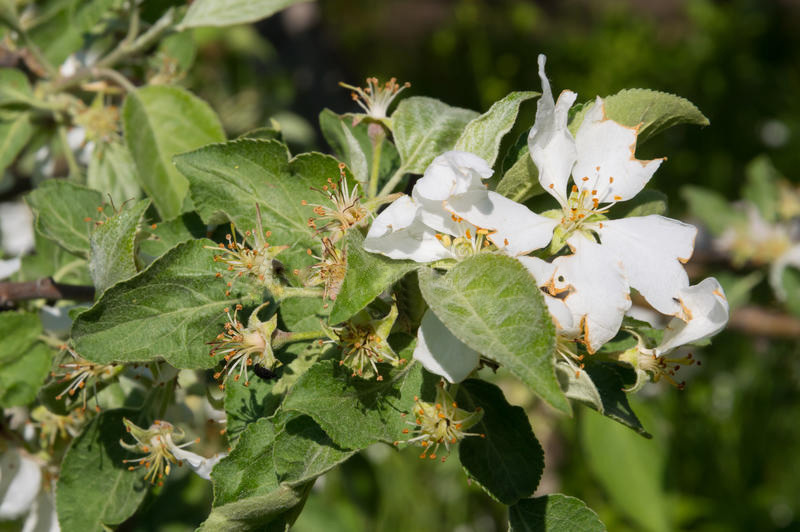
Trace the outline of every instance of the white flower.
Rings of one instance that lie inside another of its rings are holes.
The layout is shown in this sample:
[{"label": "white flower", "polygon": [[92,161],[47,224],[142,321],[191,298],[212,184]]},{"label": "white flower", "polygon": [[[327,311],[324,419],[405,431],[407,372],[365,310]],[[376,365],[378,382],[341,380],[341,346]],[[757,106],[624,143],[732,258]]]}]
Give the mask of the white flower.
[{"label": "white flower", "polygon": [[631,305],[628,283],[620,268],[605,266],[614,263],[606,248],[580,235],[575,235],[569,241],[573,254],[558,257],[550,263],[534,257],[522,257],[518,258],[529,270],[543,290],[546,303],[560,335],[569,338],[577,338],[582,336],[589,353],[593,353],[617,334],[624,315]]},{"label": "white flower", "polygon": [[432,311],[428,310],[424,315],[417,334],[417,344],[413,354],[414,359],[419,361],[430,372],[443,377],[452,383],[461,382],[477,367],[479,360],[479,353],[471,349],[454,336]]},{"label": "white flower", "polygon": [[123,419],[127,430],[135,440],[135,444],[130,444],[120,439],[121,446],[130,452],[145,453],[144,457],[137,459],[127,459],[122,462],[138,464],[127,467],[131,470],[143,466],[148,470],[144,478],[152,483],[158,482],[159,486],[163,484],[163,477],[169,475],[173,463],[180,465],[187,463],[199,477],[209,480],[212,468],[228,453],[218,453],[208,459],[183,448],[196,442],[195,440],[178,445],[174,442],[173,436],[180,441],[184,435],[183,431],[164,421],[157,420],[146,430],[139,427],[127,419]]},{"label": "white flower", "polygon": [[549,242],[552,229],[552,221],[501,195],[487,190],[482,180],[491,177],[493,172],[486,161],[471,153],[451,151],[438,156],[426,170],[423,176],[415,185],[410,196],[403,196],[387,207],[374,221],[365,239],[364,247],[367,251],[380,253],[395,259],[408,259],[420,262],[430,262],[443,259],[462,259],[478,252],[484,247],[493,246],[511,255],[520,255],[542,247]]},{"label": "white flower", "polygon": [[632,390],[640,388],[648,373],[652,374],[655,382],[662,378],[679,388],[683,388],[685,383],[674,380],[677,371],[683,365],[691,365],[696,362],[691,354],[680,357],[666,357],[667,354],[684,345],[694,343],[714,335],[726,326],[729,315],[729,305],[721,285],[715,278],[706,278],[698,284],[682,289],[677,298],[682,310],[679,316],[672,319],[666,327],[662,339],[656,347],[647,349],[642,338],[635,334],[638,339],[637,346],[623,353],[620,359],[630,363],[637,369],[638,379]]},{"label": "white flower", "polygon": [[699,341],[714,335],[726,326],[729,315],[729,305],[721,285],[714,277],[705,279],[696,285],[688,287],[680,291],[677,298],[682,310],[681,314],[670,321],[665,330],[664,336],[654,352],[657,355],[662,355],[683,345]]},{"label": "white flower", "polygon": [[[539,73],[543,88],[537,107],[536,120],[528,139],[530,154],[539,171],[539,180],[544,189],[558,201],[561,209],[551,222],[555,232],[553,251],[567,244],[574,255],[556,258],[550,267],[544,267],[533,259],[522,260],[549,295],[560,298],[560,302],[548,302],[550,309],[564,305],[573,319],[555,316],[566,336],[582,334],[590,353],[616,334],[624,314],[630,307],[629,288],[635,288],[659,313],[675,316],[682,311],[675,296],[690,284],[682,264],[689,259],[693,251],[696,227],[658,215],[608,220],[606,216],[609,208],[618,202],[633,198],[644,187],[663,160],[640,161],[634,157],[638,129],[624,126],[605,117],[604,101],[599,97],[588,111],[574,138],[567,128],[568,111],[576,97],[575,93],[565,90],[555,103],[544,71],[545,57],[539,56]],[[574,182],[568,192],[569,178]]]},{"label": "white flower", "polygon": [[25,516],[22,532],[57,532],[61,529],[58,524],[53,497],[53,490],[42,489],[42,471],[39,463],[30,457],[23,451],[13,448],[9,448],[3,452],[0,458],[0,520],[14,520]]}]

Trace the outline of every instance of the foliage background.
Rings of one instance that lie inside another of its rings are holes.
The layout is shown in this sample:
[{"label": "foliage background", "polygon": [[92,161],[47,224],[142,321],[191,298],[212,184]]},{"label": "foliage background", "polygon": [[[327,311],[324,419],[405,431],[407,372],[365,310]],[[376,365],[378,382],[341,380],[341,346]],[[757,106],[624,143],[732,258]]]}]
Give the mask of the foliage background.
[{"label": "foliage background", "polygon": [[[712,121],[709,129],[675,128],[651,141],[639,156],[668,154],[669,160],[657,173],[653,185],[669,195],[673,217],[685,213],[679,192],[686,183],[705,186],[736,199],[749,161],[765,152],[790,181],[798,184],[800,160],[800,3],[791,0],[671,1],[651,2],[523,1],[328,0],[319,4],[302,4],[251,27],[195,30],[187,63],[194,63],[181,83],[213,105],[230,137],[276,119],[294,149],[327,149],[317,127],[317,115],[325,106],[342,113],[355,107],[338,81],[357,83],[367,76],[394,77],[413,83],[409,93],[434,97],[449,103],[481,111],[511,90],[537,90],[536,55],[545,52],[554,89],[572,88],[583,98],[612,94],[625,87],[645,87],[679,94],[694,102]],[[699,353],[704,365],[685,372],[688,388],[681,393],[664,384],[647,387],[634,406],[655,438],[649,441],[585,409],[578,409],[575,419],[564,419],[537,402],[511,379],[497,375],[511,402],[526,406],[548,461],[541,493],[560,491],[582,498],[612,530],[800,530],[800,348],[796,338],[765,338],[730,328]],[[375,447],[351,460],[318,483],[294,529],[299,531],[334,530],[503,530],[505,513],[476,487],[467,486],[456,460],[436,465],[416,460],[412,451],[399,454]],[[191,530],[209,513],[211,485],[191,475],[169,482],[158,499],[152,497],[122,530]],[[9,200],[21,193],[18,184],[7,176],[0,184],[0,199]],[[717,271],[702,260],[692,272],[696,280]],[[757,303],[770,301],[769,289],[764,282],[752,293]]]}]

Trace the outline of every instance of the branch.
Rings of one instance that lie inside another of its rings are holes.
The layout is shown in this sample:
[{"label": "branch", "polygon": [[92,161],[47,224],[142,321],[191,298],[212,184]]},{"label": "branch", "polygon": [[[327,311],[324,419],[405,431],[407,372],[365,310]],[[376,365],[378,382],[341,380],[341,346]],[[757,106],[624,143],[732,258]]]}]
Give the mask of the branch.
[{"label": "branch", "polygon": [[57,283],[49,277],[27,282],[0,282],[0,306],[4,306],[11,302],[35,299],[88,301],[93,301],[95,292],[94,287],[81,285],[73,285]]},{"label": "branch", "polygon": [[774,310],[756,306],[745,306],[737,309],[732,313],[729,322],[729,327],[749,334],[772,337],[785,338],[800,338],[800,319]]}]

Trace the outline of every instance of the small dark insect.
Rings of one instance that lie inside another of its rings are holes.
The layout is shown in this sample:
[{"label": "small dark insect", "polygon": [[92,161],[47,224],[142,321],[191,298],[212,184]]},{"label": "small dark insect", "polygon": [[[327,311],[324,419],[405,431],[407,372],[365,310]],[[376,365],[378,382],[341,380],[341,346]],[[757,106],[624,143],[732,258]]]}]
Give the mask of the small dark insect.
[{"label": "small dark insect", "polygon": [[271,370],[259,364],[255,364],[252,368],[253,371],[257,376],[266,381],[269,381],[273,379],[277,379],[277,374]]}]

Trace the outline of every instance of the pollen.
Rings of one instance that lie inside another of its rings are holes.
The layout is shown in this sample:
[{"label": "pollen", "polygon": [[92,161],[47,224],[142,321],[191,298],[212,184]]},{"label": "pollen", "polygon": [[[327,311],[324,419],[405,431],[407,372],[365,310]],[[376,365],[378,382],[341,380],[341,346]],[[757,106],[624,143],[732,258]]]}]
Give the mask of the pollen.
[{"label": "pollen", "polygon": [[479,408],[472,412],[458,408],[456,403],[445,387],[443,380],[437,385],[435,403],[429,403],[416,398],[414,410],[418,415],[414,422],[405,422],[415,428],[410,430],[405,428],[402,434],[411,434],[410,438],[402,443],[414,444],[424,449],[419,459],[436,459],[441,446],[445,447],[447,454],[440,460],[445,461],[450,452],[450,446],[458,443],[466,437],[473,436],[483,437],[483,433],[464,432],[480,422],[483,416],[483,411]]}]

